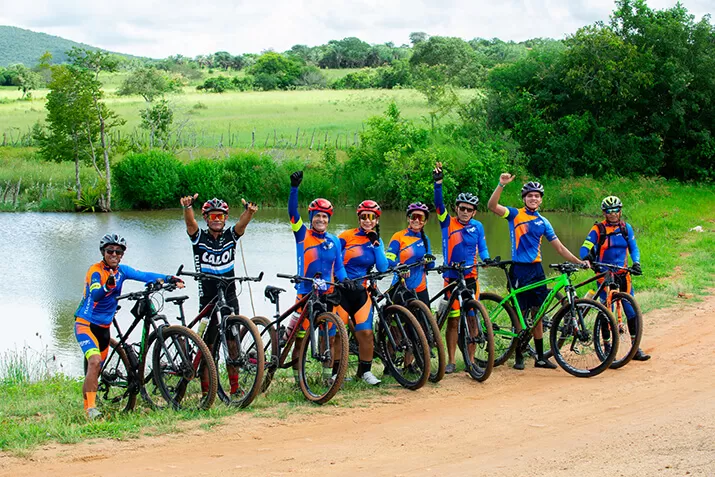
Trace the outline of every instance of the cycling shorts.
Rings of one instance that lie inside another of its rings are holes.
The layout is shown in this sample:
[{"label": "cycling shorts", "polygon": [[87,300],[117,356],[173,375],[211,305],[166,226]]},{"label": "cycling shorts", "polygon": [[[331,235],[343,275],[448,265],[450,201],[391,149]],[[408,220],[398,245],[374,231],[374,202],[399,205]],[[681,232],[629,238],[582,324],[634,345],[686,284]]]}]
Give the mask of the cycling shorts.
[{"label": "cycling shorts", "polygon": [[83,352],[85,360],[85,366],[88,359],[95,355],[99,355],[102,361],[106,360],[110,338],[110,325],[103,326],[92,323],[82,318],[76,317],[74,329],[76,338]]}]

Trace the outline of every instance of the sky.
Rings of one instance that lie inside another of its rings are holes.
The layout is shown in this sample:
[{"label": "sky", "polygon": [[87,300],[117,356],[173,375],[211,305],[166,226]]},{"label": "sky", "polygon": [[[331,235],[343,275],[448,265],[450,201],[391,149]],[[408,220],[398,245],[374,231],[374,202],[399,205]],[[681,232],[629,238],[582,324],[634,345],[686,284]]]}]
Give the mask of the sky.
[{"label": "sky", "polygon": [[[285,51],[295,44],[318,45],[353,36],[373,44],[392,42],[397,45],[409,43],[410,32],[423,31],[430,35],[455,36],[468,40],[477,37],[519,41],[537,37],[563,38],[583,26],[599,21],[607,21],[616,4],[611,0],[361,0],[341,2],[334,0],[128,0],[108,2],[104,0],[74,0],[70,3],[51,0],[26,0],[22,2],[7,2],[0,11],[0,25],[9,25],[47,33],[112,51],[156,58],[179,54],[192,57],[225,50],[233,54],[258,53],[266,50]],[[696,19],[715,11],[715,0],[683,0],[683,4]],[[648,5],[654,9],[672,8],[677,0],[649,0]]]}]

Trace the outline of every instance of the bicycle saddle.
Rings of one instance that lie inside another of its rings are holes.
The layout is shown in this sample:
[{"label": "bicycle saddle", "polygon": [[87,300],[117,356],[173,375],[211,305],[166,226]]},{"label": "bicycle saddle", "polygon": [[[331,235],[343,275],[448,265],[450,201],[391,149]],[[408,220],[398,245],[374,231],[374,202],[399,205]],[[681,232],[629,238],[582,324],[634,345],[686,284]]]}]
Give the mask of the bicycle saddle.
[{"label": "bicycle saddle", "polygon": [[268,285],[265,289],[264,296],[269,299],[272,304],[276,304],[278,300],[280,293],[287,291],[281,288]]}]

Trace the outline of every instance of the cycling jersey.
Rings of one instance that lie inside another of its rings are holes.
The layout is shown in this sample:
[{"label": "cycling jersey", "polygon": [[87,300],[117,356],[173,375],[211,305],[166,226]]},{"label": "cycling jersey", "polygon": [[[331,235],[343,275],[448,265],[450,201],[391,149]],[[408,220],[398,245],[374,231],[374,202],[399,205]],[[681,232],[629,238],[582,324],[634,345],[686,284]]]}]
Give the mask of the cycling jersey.
[{"label": "cycling jersey", "polygon": [[[489,258],[483,225],[479,221],[472,219],[466,224],[462,224],[458,219],[449,215],[443,201],[442,184],[434,183],[434,200],[442,234],[444,264],[448,265],[463,261],[465,266],[473,268],[464,275],[468,278],[477,277],[476,259],[477,255],[483,260]],[[442,275],[446,278],[458,278],[456,271],[448,270]]]},{"label": "cycling jersey", "polygon": [[339,236],[343,261],[348,278],[357,278],[365,275],[375,266],[380,273],[388,269],[388,261],[386,257],[382,240],[380,239],[380,245],[376,247],[370,241],[364,231],[359,228],[343,231]]},{"label": "cycling jersey", "polygon": [[122,286],[125,280],[133,280],[148,283],[159,279],[168,280],[172,276],[136,270],[126,265],[120,264],[114,274],[116,287],[112,289],[106,288],[106,282],[111,273],[111,269],[102,261],[91,266],[86,274],[84,295],[75,313],[76,317],[83,318],[91,323],[99,325],[109,325],[112,321],[118,304],[117,297],[121,295]]},{"label": "cycling jersey", "polygon": [[[624,267],[628,265],[627,258],[630,253],[633,262],[640,262],[640,253],[635,240],[633,229],[629,224],[610,224],[605,220],[601,223],[606,232],[606,236],[596,258],[596,261]],[[581,259],[585,259],[602,238],[600,237],[599,224],[595,224],[589,232],[583,244],[580,249],[580,255]],[[626,229],[626,238],[622,232],[621,225],[624,225]]]},{"label": "cycling jersey", "polygon": [[[237,242],[241,236],[235,232],[235,227],[226,228],[216,239],[208,229],[200,229],[190,237],[193,248],[195,270],[199,272],[225,277],[234,277],[234,261]],[[201,308],[210,302],[218,293],[218,282],[214,280],[199,280],[199,295]],[[228,300],[237,304],[237,299],[235,295],[235,286],[231,285],[227,291]],[[234,311],[238,314],[238,308]]]},{"label": "cycling jersey", "polygon": [[[410,264],[418,262],[422,260],[426,254],[431,254],[431,248],[429,240],[423,241],[421,232],[415,232],[408,228],[394,234],[389,243],[386,255],[389,267],[393,267],[399,264]],[[424,264],[413,268],[409,269],[409,274],[405,279],[405,283],[408,288],[417,292],[421,292],[427,288],[426,274]],[[434,268],[434,261],[428,264],[427,268]],[[394,276],[393,285],[398,279],[397,275]]]},{"label": "cycling jersey", "polygon": [[[314,278],[319,272],[322,279],[330,281],[343,281],[347,276],[343,263],[339,239],[335,235],[328,233],[319,233],[307,228],[304,224],[298,211],[298,187],[291,187],[288,209],[291,225],[296,243],[297,261],[297,275]],[[313,288],[310,282],[300,282],[295,285],[298,294],[308,294]]]},{"label": "cycling jersey", "polygon": [[519,263],[537,263],[541,262],[541,240],[544,235],[550,243],[558,238],[548,220],[540,215],[538,211],[531,211],[524,207],[518,209],[511,207],[505,207],[506,212],[503,216],[509,223],[512,252],[512,261]]}]

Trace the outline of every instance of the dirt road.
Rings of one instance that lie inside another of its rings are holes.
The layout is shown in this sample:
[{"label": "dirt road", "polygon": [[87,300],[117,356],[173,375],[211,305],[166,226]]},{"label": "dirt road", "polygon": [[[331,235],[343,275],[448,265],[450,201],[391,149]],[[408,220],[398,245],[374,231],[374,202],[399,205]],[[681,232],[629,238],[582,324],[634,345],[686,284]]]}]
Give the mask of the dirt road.
[{"label": "dirt road", "polygon": [[26,477],[161,475],[172,476],[290,475],[447,475],[524,476],[545,475],[568,476],[654,476],[715,475],[715,295],[702,302],[646,314],[647,333],[643,348],[654,356],[648,363],[632,363],[620,370],[611,370],[593,379],[578,379],[558,370],[497,368],[487,383],[478,384],[462,373],[448,377],[438,386],[428,385],[417,393],[399,390],[366,408],[321,408],[319,412],[276,421],[237,415],[218,428],[126,442],[98,441],[76,445],[52,445],[37,451],[29,460],[0,455],[0,476]]}]

